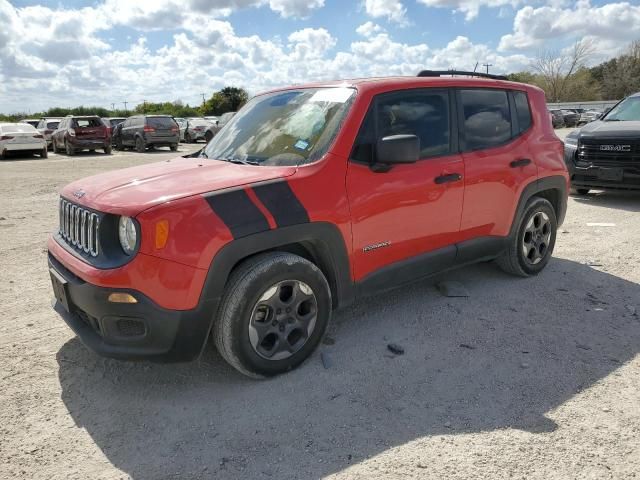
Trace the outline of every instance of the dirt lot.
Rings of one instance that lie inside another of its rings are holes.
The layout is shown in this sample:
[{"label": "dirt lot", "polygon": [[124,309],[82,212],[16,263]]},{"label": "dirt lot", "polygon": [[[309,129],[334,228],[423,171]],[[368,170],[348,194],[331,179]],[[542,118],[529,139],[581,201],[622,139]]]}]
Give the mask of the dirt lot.
[{"label": "dirt lot", "polygon": [[[107,170],[172,157],[167,149],[164,153],[66,156],[52,154],[48,160],[25,159],[0,163],[0,300],[4,314],[0,329],[0,478],[225,478],[332,479],[459,478],[619,479],[640,477],[640,194],[598,193],[570,200],[567,219],[558,236],[555,258],[537,279],[513,279],[487,263],[463,269],[352,306],[335,314],[324,350],[332,365],[324,369],[318,352],[297,371],[265,382],[252,381],[237,374],[210,348],[198,363],[175,365],[119,362],[100,358],[85,349],[50,308],[51,291],[46,263],[45,238],[56,225],[57,190],[70,180]],[[462,282],[469,292],[469,298],[446,298],[433,285],[442,278]],[[390,341],[402,345],[407,353],[395,357],[385,348]]]}]

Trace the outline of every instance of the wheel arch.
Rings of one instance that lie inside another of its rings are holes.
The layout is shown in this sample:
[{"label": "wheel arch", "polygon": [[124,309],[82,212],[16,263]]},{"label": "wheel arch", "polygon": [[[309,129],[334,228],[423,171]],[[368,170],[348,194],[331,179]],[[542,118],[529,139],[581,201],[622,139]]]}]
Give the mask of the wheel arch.
[{"label": "wheel arch", "polygon": [[517,226],[528,202],[533,197],[539,197],[547,199],[552,205],[555,211],[558,227],[562,224],[566,215],[568,193],[567,188],[567,179],[561,174],[537,179],[527,185],[523,190],[521,194],[511,227],[510,235],[514,235],[517,230]]},{"label": "wheel arch", "polygon": [[325,222],[312,222],[266,231],[236,239],[225,245],[214,257],[209,268],[204,289],[204,300],[220,300],[232,271],[242,262],[256,255],[268,252],[282,251],[298,255],[314,263],[324,274],[330,286],[334,308],[351,303],[354,297],[354,290],[348,253],[343,236],[335,225]]}]

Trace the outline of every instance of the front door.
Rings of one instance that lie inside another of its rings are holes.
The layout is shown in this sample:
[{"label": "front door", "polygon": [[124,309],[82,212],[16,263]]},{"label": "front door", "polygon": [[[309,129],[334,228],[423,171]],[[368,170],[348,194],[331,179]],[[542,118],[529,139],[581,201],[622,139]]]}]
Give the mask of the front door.
[{"label": "front door", "polygon": [[[399,282],[433,272],[423,271],[454,263],[462,209],[464,186],[464,163],[455,143],[457,139],[451,113],[452,97],[447,89],[412,89],[382,94],[374,98],[356,139],[350,160],[347,177],[347,188],[352,218],[354,273],[356,281],[370,279],[377,271],[393,283],[394,276]],[[386,172],[377,172],[371,168],[375,158],[375,144],[378,139],[398,134],[413,134],[420,139],[420,158],[416,163],[396,165]],[[395,275],[384,272],[395,271]]]}]

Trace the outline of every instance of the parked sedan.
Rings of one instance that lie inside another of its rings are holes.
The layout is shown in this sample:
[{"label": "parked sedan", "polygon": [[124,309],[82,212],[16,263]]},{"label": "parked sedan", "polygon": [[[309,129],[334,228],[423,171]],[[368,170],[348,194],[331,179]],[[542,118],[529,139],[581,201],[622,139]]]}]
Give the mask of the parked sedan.
[{"label": "parked sedan", "polygon": [[213,125],[210,121],[203,119],[189,119],[185,133],[185,143],[192,143],[197,142],[200,140],[205,140],[205,132],[209,126]]},{"label": "parked sedan", "polygon": [[594,110],[587,110],[581,114],[580,117],[578,125],[584,125],[591,122],[599,119],[602,115],[602,113],[598,111]]},{"label": "parked sedan", "polygon": [[28,124],[36,128],[40,121],[40,119],[23,119],[19,121],[19,123],[26,124]]},{"label": "parked sedan", "polygon": [[566,127],[573,127],[577,126],[580,118],[580,114],[570,110],[563,109],[561,111],[563,115],[564,121]]},{"label": "parked sedan", "polygon": [[10,152],[28,152],[37,154],[42,158],[47,158],[48,154],[47,147],[47,143],[43,136],[31,125],[27,123],[0,123],[0,160],[4,159]]},{"label": "parked sedan", "polygon": [[180,132],[180,136],[179,141],[184,143],[185,139],[185,134],[187,127],[188,122],[187,119],[179,117],[174,117],[174,119],[178,125]]},{"label": "parked sedan", "polygon": [[38,124],[36,128],[43,136],[47,143],[48,148],[52,148],[52,135],[58,127],[62,119],[63,118],[43,117]]}]

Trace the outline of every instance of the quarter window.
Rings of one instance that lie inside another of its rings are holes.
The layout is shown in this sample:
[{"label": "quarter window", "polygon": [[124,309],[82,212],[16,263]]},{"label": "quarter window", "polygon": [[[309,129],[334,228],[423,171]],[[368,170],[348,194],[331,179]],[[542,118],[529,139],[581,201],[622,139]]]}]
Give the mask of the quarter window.
[{"label": "quarter window", "polygon": [[463,121],[463,129],[466,146],[466,150],[475,150],[494,147],[507,142],[511,137],[511,121],[509,105],[506,91],[490,89],[469,89],[460,91],[460,102],[462,107]]},{"label": "quarter window", "polygon": [[519,133],[526,131],[531,125],[532,121],[531,116],[527,95],[525,92],[517,91],[513,92],[514,97],[516,110],[518,118]]}]

